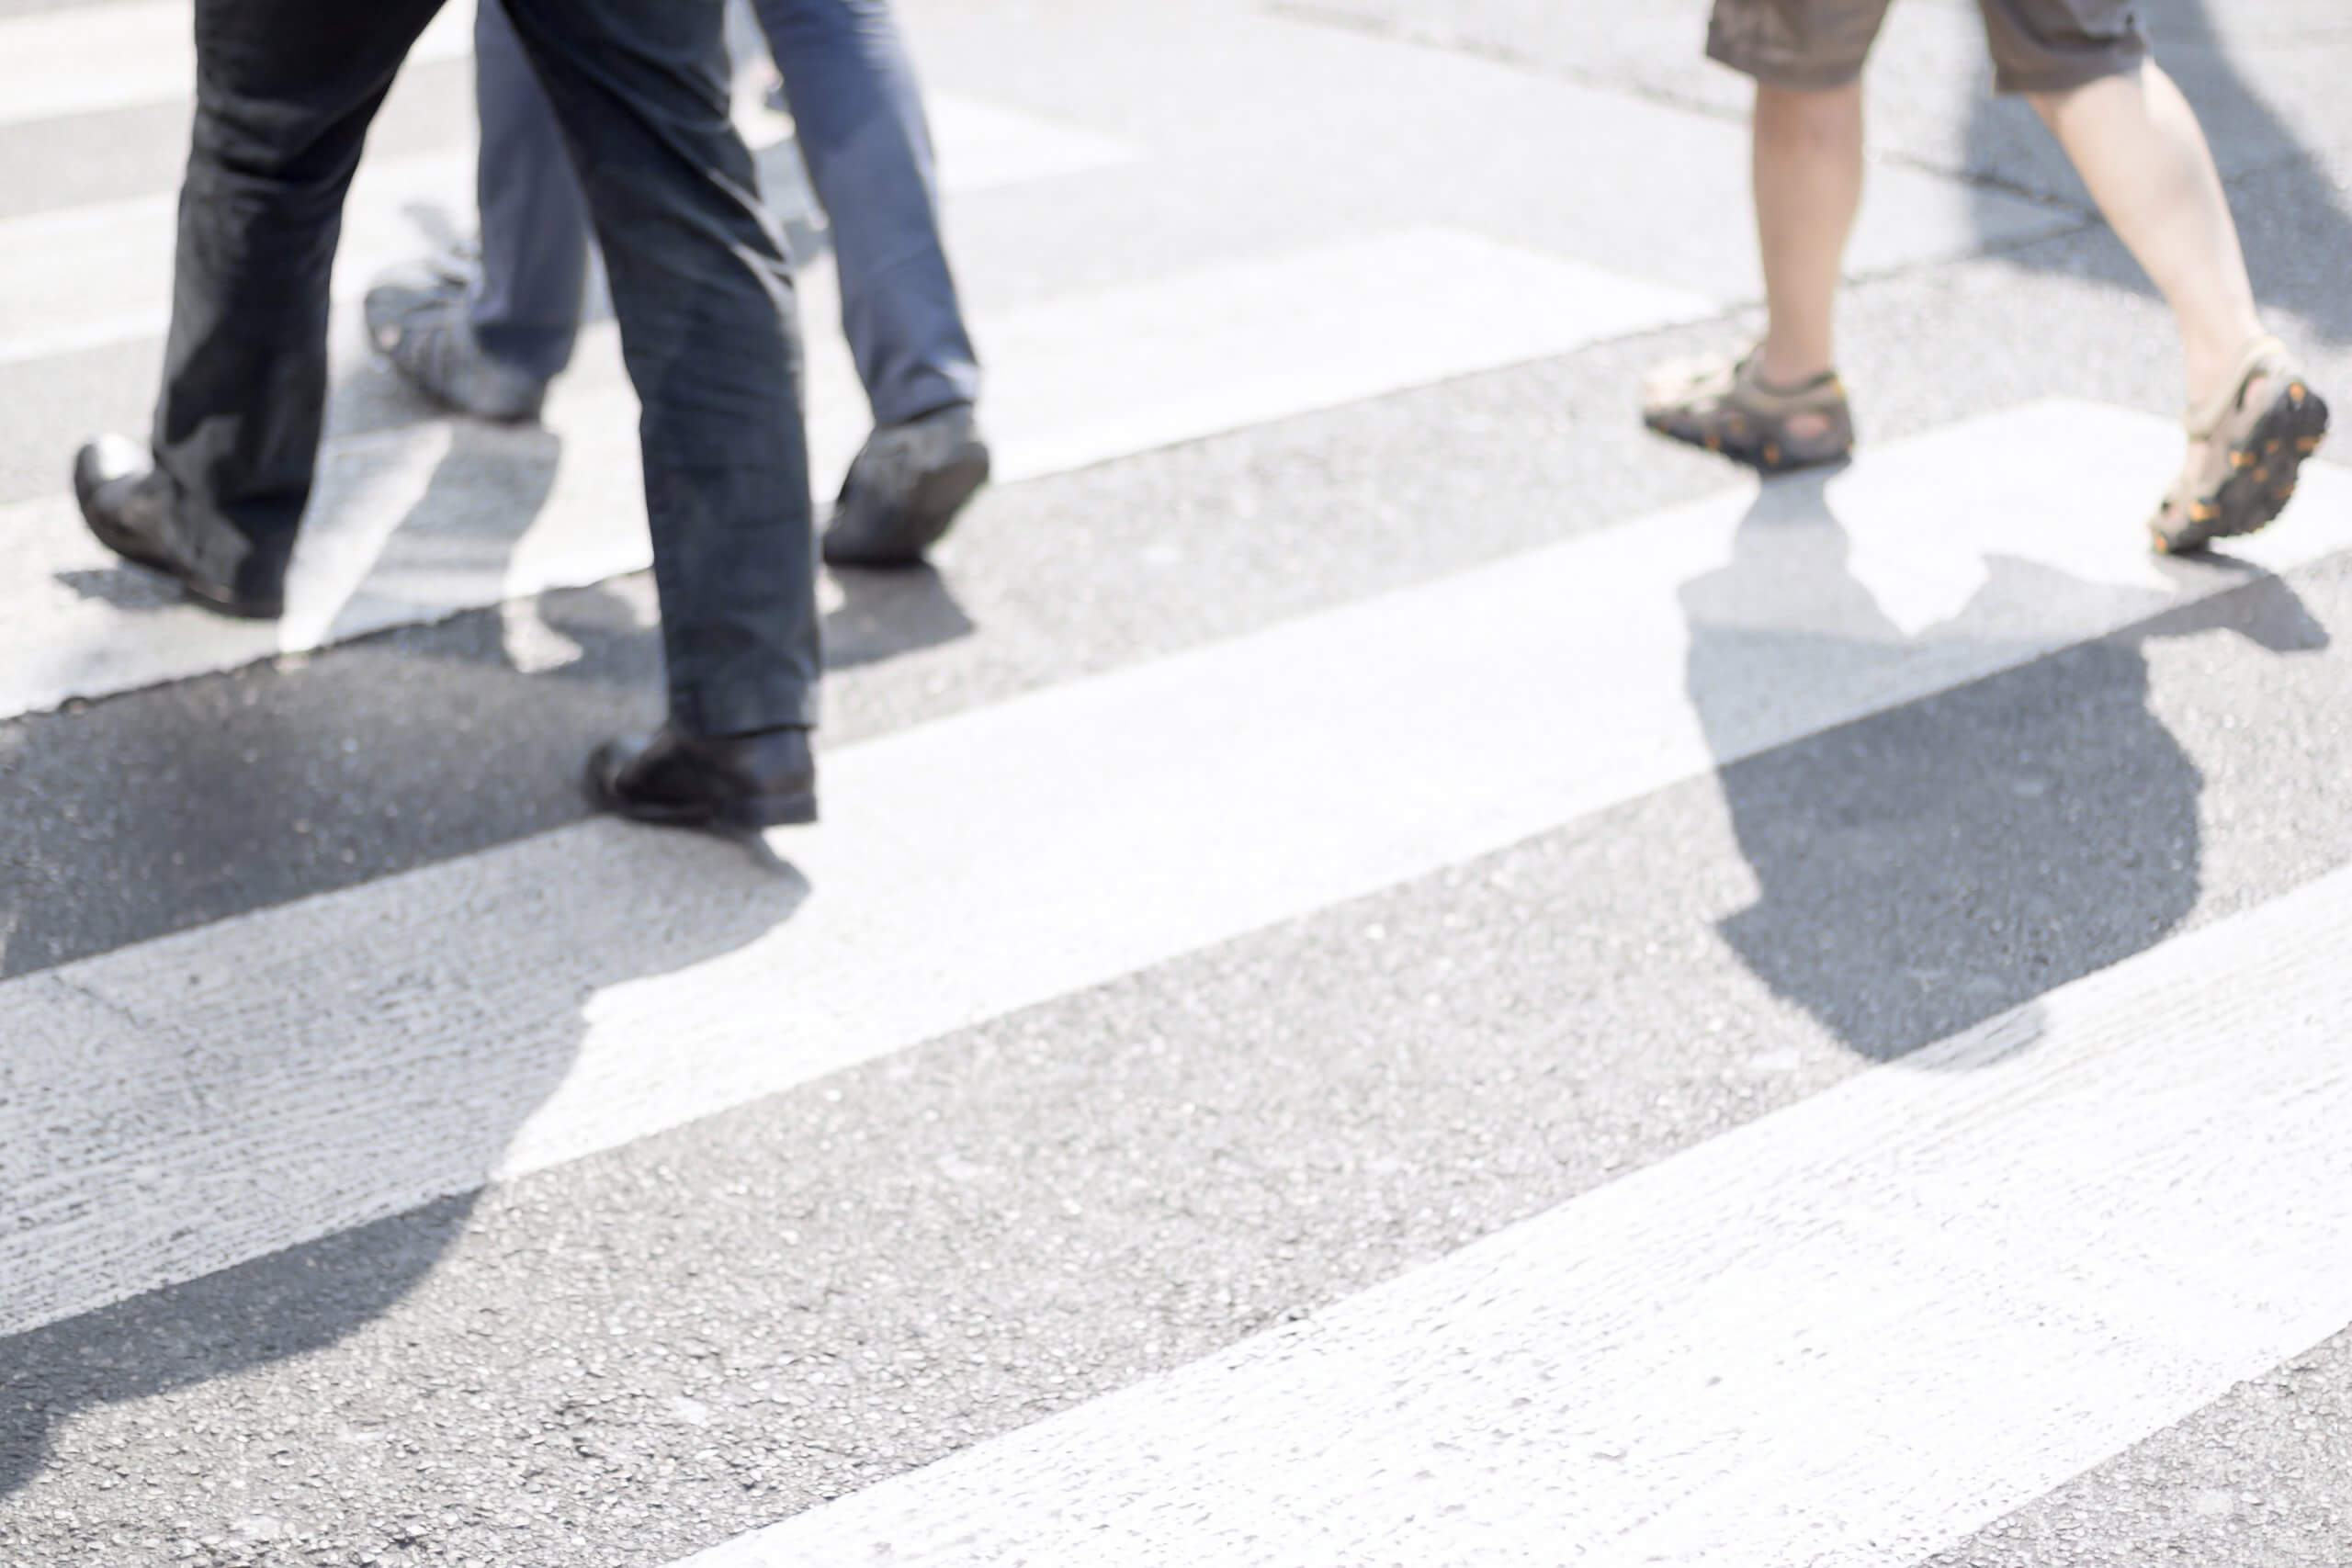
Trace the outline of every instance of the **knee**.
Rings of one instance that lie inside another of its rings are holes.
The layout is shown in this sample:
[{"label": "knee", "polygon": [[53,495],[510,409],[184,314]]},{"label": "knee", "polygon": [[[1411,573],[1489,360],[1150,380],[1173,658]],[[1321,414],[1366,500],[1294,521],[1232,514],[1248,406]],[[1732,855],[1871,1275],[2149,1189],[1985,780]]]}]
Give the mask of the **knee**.
[{"label": "knee", "polygon": [[1862,124],[1861,89],[1859,82],[1838,87],[1820,90],[1800,90],[1759,85],[1757,92],[1754,121],[1758,136],[1774,146],[1798,152],[1846,151],[1860,144]]}]

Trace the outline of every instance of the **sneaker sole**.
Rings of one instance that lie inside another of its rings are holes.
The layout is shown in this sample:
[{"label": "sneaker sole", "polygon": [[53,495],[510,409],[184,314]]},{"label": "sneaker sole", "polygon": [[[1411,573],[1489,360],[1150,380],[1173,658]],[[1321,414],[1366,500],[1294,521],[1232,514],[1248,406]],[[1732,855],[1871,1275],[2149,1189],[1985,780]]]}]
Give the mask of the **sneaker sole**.
[{"label": "sneaker sole", "polygon": [[2177,555],[2199,552],[2217,540],[2256,534],[2276,520],[2296,491],[2301,464],[2316,453],[2328,429],[2331,412],[2325,400],[2299,378],[2264,412],[2244,443],[2233,446],[2230,456],[2233,471],[2200,513],[2194,511],[2182,527],[2168,536],[2160,525],[2151,526],[2152,542],[2156,553]]},{"label": "sneaker sole", "polygon": [[886,550],[867,551],[837,547],[829,536],[822,555],[828,564],[859,567],[883,567],[913,565],[945,536],[962,510],[990,477],[991,462],[988,447],[973,441],[920,479],[903,513],[903,525]]},{"label": "sneaker sole", "polygon": [[240,620],[276,620],[283,615],[283,601],[259,602],[235,599],[187,576],[176,563],[141,548],[135,540],[85,508],[83,515],[92,536],[126,563],[165,579],[178,587],[185,597],[220,614]]}]

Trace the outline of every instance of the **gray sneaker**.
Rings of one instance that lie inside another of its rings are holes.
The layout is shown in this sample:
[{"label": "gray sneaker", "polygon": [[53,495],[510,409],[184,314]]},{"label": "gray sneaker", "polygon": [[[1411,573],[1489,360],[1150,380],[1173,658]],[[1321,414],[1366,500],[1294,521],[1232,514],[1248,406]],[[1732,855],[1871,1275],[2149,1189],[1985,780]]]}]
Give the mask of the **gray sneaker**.
[{"label": "gray sneaker", "polygon": [[368,337],[391,367],[418,390],[455,411],[500,423],[527,422],[539,416],[548,388],[546,380],[487,355],[476,341],[468,319],[466,284],[448,276],[432,276],[413,281],[386,281],[369,289],[364,299]]},{"label": "gray sneaker", "polygon": [[823,539],[823,558],[829,564],[865,567],[898,567],[914,564],[947,533],[958,513],[989,477],[990,457],[969,404],[956,404],[904,423],[876,428],[852,464]]}]

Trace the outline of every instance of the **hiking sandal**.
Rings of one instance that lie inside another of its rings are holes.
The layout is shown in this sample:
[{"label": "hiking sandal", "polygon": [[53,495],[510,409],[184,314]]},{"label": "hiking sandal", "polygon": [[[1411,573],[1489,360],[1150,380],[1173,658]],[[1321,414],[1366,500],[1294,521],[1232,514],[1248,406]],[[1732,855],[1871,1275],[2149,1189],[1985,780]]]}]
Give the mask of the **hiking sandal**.
[{"label": "hiking sandal", "polygon": [[1645,392],[1644,420],[1649,429],[1753,467],[1770,475],[1842,460],[1850,453],[1855,436],[1848,400],[1837,372],[1829,370],[1793,388],[1776,388],[1762,380],[1753,354],[1735,363],[1722,358],[1671,364],[1653,375]]},{"label": "hiking sandal", "polygon": [[2254,534],[2272,523],[2294,494],[2301,463],[2318,450],[2329,423],[2329,410],[2288,351],[2276,338],[2262,337],[2248,348],[2233,381],[2207,407],[2190,410],[2185,422],[2190,447],[2184,468],[2150,525],[2153,547],[2161,555],[2201,551],[2215,540]]}]

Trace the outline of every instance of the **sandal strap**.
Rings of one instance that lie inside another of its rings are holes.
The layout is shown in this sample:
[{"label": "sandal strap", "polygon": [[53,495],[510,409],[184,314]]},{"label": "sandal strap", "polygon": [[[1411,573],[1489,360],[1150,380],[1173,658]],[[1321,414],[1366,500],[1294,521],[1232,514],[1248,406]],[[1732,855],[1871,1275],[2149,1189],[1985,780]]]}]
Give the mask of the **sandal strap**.
[{"label": "sandal strap", "polygon": [[2266,369],[2290,357],[2285,344],[2275,336],[2265,334],[2255,339],[2243,353],[2233,376],[2205,404],[2190,406],[2183,419],[2190,441],[2210,440],[2239,404],[2249,384]]},{"label": "sandal strap", "polygon": [[1781,399],[1797,399],[1830,388],[1840,380],[1838,371],[1834,367],[1794,384],[1784,385],[1770,381],[1759,370],[1752,368],[1754,358],[1752,355],[1749,359],[1739,362],[1739,374],[1747,386],[1770,397]]},{"label": "sandal strap", "polygon": [[1821,412],[1826,404],[1842,400],[1844,394],[1838,372],[1833,367],[1792,386],[1782,386],[1766,379],[1757,367],[1758,352],[1753,352],[1735,366],[1732,379],[1739,397],[1758,412],[1776,413]]}]

